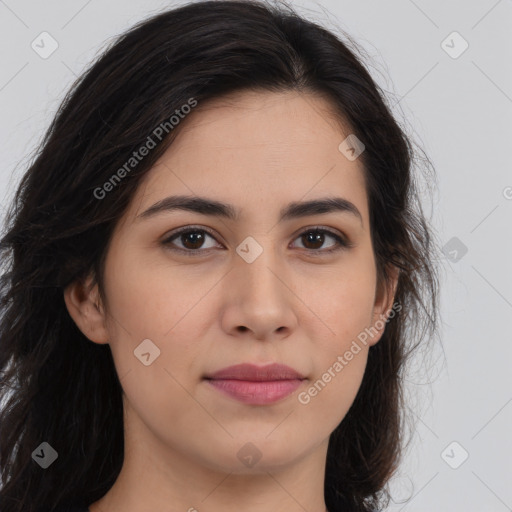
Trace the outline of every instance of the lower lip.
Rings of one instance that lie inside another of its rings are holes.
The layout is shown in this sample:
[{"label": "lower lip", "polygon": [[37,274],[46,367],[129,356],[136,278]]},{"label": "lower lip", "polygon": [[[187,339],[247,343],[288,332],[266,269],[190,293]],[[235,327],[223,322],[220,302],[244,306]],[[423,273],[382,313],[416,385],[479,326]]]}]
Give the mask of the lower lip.
[{"label": "lower lip", "polygon": [[295,391],[301,384],[303,380],[297,379],[270,381],[264,381],[260,382],[229,379],[207,380],[211,385],[220,391],[236,399],[241,402],[249,404],[264,405],[278,401],[286,397]]}]

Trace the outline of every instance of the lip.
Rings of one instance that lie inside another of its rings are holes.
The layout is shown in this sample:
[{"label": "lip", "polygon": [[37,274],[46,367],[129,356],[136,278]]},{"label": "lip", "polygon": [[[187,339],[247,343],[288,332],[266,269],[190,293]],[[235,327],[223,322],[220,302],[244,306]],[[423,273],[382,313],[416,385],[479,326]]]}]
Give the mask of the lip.
[{"label": "lip", "polygon": [[305,377],[291,367],[281,364],[276,363],[263,366],[259,366],[247,363],[243,363],[222,369],[206,377],[209,379],[226,379],[250,381],[257,382],[268,381],[287,380],[296,379],[303,380]]},{"label": "lip", "polygon": [[217,390],[243,403],[258,405],[263,405],[273,403],[286,397],[295,391],[301,384],[305,377],[291,367],[275,363],[264,366],[258,366],[251,364],[240,364],[225,368],[205,377],[206,381]]}]

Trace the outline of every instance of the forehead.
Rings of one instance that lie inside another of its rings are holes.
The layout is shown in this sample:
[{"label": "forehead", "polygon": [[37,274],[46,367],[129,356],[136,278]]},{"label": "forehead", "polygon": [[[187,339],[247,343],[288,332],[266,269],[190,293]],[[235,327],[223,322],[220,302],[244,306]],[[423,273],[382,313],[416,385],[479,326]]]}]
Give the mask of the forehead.
[{"label": "forehead", "polygon": [[341,195],[355,203],[364,217],[366,208],[366,195],[362,162],[358,160],[350,161],[339,149],[339,145],[350,133],[333,113],[332,106],[321,97],[290,92],[277,93],[252,91],[239,93],[198,105],[184,120],[174,141],[146,176],[138,192],[137,213],[169,194],[206,195],[235,205],[242,209],[244,205],[265,205],[312,199],[329,195]]},{"label": "forehead", "polygon": [[339,117],[335,115],[332,105],[322,97],[293,91],[279,92],[266,92],[244,91],[198,105],[185,121],[183,127],[173,144],[176,149],[193,145],[195,150],[205,147],[229,151],[246,151],[252,154],[256,152],[263,158],[269,153],[284,153],[289,160],[293,151],[301,153],[301,146],[310,151],[319,147],[320,138],[323,139],[323,149],[334,142],[336,150],[340,139],[346,130]]}]

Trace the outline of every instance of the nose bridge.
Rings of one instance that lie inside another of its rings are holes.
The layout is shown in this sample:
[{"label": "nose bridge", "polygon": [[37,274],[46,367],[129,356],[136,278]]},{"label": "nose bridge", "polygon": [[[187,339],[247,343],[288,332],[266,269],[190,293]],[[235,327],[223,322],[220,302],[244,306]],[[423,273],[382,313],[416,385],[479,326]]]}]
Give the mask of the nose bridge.
[{"label": "nose bridge", "polygon": [[257,286],[264,290],[275,285],[276,276],[269,269],[276,268],[277,264],[275,251],[271,245],[271,237],[267,236],[264,240],[261,235],[258,242],[255,238],[250,237],[240,244],[237,250],[240,260],[238,263],[242,268],[241,272],[247,285],[251,287]]},{"label": "nose bridge", "polygon": [[239,298],[249,298],[253,307],[257,305],[262,308],[271,304],[273,308],[281,301],[286,300],[286,287],[283,283],[284,279],[284,266],[279,262],[278,251],[272,246],[272,237],[268,235],[262,236],[254,237],[247,237],[237,248],[239,259],[236,265],[240,268],[237,274],[241,279],[242,286],[239,290]]},{"label": "nose bridge", "polygon": [[248,237],[237,246],[232,270],[229,274],[229,282],[225,291],[228,302],[221,317],[223,329],[235,336],[253,337],[259,340],[267,340],[278,334],[281,337],[288,337],[297,325],[297,320],[293,305],[293,293],[288,286],[287,267],[285,259],[280,257],[280,252],[272,236],[257,234],[253,237]]}]

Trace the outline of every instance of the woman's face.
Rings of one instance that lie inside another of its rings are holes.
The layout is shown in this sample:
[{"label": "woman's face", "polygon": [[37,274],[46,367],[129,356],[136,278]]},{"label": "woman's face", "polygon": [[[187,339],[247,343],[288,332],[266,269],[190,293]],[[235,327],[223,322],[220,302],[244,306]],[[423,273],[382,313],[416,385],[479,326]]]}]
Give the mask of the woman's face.
[{"label": "woman's face", "polygon": [[[346,415],[362,382],[369,347],[377,342],[383,330],[370,330],[392,305],[392,296],[377,295],[376,268],[370,234],[368,206],[361,159],[349,159],[342,143],[351,132],[342,133],[328,112],[330,106],[320,98],[296,93],[251,93],[240,94],[197,107],[184,121],[176,140],[145,178],[127,212],[115,230],[106,260],[105,285],[108,311],[100,328],[92,315],[83,329],[92,341],[109,343],[124,392],[125,420],[128,438],[147,453],[228,472],[255,472],[288,465],[315,454],[325,455],[329,435]],[[262,367],[274,363],[290,366],[304,378],[274,382],[286,374],[266,376],[267,382],[251,383],[252,375],[212,380],[205,378],[222,369],[244,363]],[[178,208],[150,210],[174,196],[224,204],[239,215],[231,219],[222,208],[201,206],[201,212]],[[350,202],[353,208],[300,208],[309,202],[338,198]],[[173,237],[177,229],[190,226],[192,233]],[[336,235],[353,245],[341,246]],[[116,200],[114,191],[102,200]],[[314,227],[334,233],[315,232]]]}]

